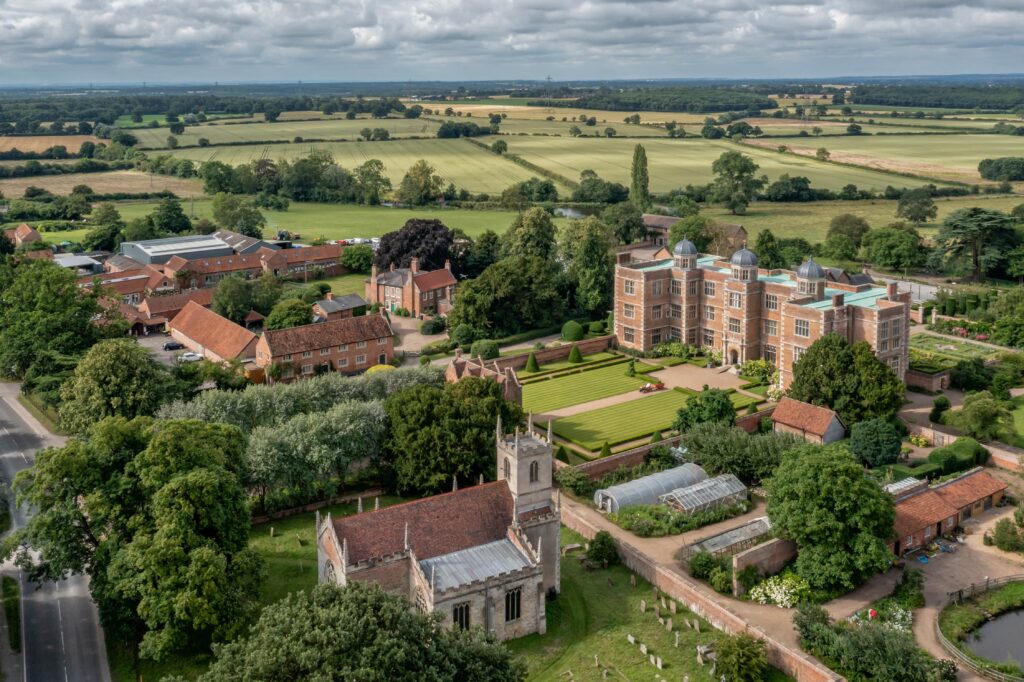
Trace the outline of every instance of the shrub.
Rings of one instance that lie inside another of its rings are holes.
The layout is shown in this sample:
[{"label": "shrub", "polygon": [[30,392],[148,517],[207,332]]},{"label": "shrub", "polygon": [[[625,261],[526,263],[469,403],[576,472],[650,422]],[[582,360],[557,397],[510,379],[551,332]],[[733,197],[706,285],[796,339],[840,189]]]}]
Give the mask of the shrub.
[{"label": "shrub", "polygon": [[774,604],[784,608],[792,608],[808,600],[811,594],[810,585],[807,580],[792,572],[788,571],[769,578],[753,587],[750,591],[750,599],[761,604]]},{"label": "shrub", "polygon": [[689,563],[689,572],[692,577],[699,579],[707,579],[712,571],[720,566],[720,561],[710,553],[702,550],[690,558]]},{"label": "shrub", "polygon": [[563,339],[569,341],[581,341],[584,337],[584,331],[582,325],[573,320],[570,320],[565,323],[562,328],[561,333]]},{"label": "shrub", "polygon": [[997,523],[993,531],[992,538],[996,547],[1002,551],[1013,552],[1018,552],[1024,550],[1024,539],[1014,522],[1007,518],[1003,518]]},{"label": "shrub", "polygon": [[900,605],[909,610],[921,608],[925,605],[923,589],[924,576],[919,569],[908,567],[903,572],[893,590],[892,596]]},{"label": "shrub", "polygon": [[621,527],[632,532],[640,537],[660,537],[682,533],[724,520],[743,513],[749,508],[746,502],[728,507],[719,507],[691,514],[687,514],[662,504],[646,505],[634,505],[622,508],[616,513],[609,515],[609,519]]},{"label": "shrub", "polygon": [[606,327],[606,323],[604,320],[600,320],[589,323],[588,328],[589,332],[593,334],[604,334]]},{"label": "shrub", "polygon": [[420,366],[425,366],[430,364],[431,360],[429,356],[427,355],[421,355],[418,362]]},{"label": "shrub", "polygon": [[532,351],[528,358],[527,363],[525,367],[525,372],[539,372],[540,368],[535,355]]},{"label": "shrub", "polygon": [[708,577],[708,582],[712,588],[721,593],[726,593],[731,592],[732,586],[732,579],[730,571],[721,567],[717,567],[713,569]]},{"label": "shrub", "polygon": [[482,339],[473,342],[471,346],[470,353],[473,357],[477,357],[487,360],[498,358],[500,354],[500,348],[495,340]]},{"label": "shrub", "polygon": [[652,433],[650,441],[651,445],[662,441],[663,437],[660,431],[656,431]]},{"label": "shrub", "polygon": [[460,324],[453,329],[450,335],[451,339],[458,346],[464,349],[468,348],[477,337],[477,332],[469,324]]},{"label": "shrub", "polygon": [[567,464],[569,463],[568,453],[564,445],[559,445],[556,456],[556,459]]},{"label": "shrub", "polygon": [[989,451],[976,440],[969,437],[960,437],[949,447],[958,457],[963,464],[965,469],[973,465],[981,465],[987,462],[989,455]]},{"label": "shrub", "polygon": [[600,455],[602,457],[607,457],[611,456],[612,452],[609,444],[606,440],[601,448]]},{"label": "shrub", "polygon": [[571,467],[566,467],[558,470],[555,474],[555,478],[559,485],[576,495],[581,497],[591,495],[596,488],[594,482],[583,472]]},{"label": "shrub", "polygon": [[432,335],[444,332],[447,326],[445,318],[438,316],[436,316],[423,322],[420,327],[420,332],[425,335]]},{"label": "shrub", "polygon": [[851,430],[850,450],[864,465],[873,468],[887,464],[895,463],[899,457],[901,440],[894,426],[883,419],[870,419],[854,424]]},{"label": "shrub", "polygon": [[627,365],[626,373],[625,373],[627,377],[634,377],[636,374],[635,358],[630,358],[630,359]]},{"label": "shrub", "polygon": [[568,363],[579,363],[583,362],[583,357],[577,346],[573,344],[573,346],[568,357]]},{"label": "shrub", "polygon": [[587,552],[587,558],[592,562],[606,567],[618,563],[619,557],[612,535],[607,531],[602,530],[598,532],[590,542]]},{"label": "shrub", "polygon": [[760,682],[768,677],[769,664],[766,647],[763,641],[748,634],[743,633],[738,635],[726,637],[718,646],[716,650],[716,661],[717,671],[730,682]]},{"label": "shrub", "polygon": [[1024,501],[1018,505],[1018,506],[1014,513],[1014,518],[1017,525],[1024,529]]},{"label": "shrub", "polygon": [[757,565],[748,565],[737,574],[736,578],[745,591],[749,592],[759,581],[761,577]]},{"label": "shrub", "polygon": [[956,471],[957,463],[956,455],[947,447],[942,447],[934,449],[928,456],[928,461],[933,464],[941,468],[943,474],[948,474]]},{"label": "shrub", "polygon": [[942,414],[950,409],[951,405],[949,398],[944,395],[939,395],[933,401],[933,406],[929,415],[929,421],[936,423],[942,423]]},{"label": "shrub", "polygon": [[950,379],[951,387],[965,391],[979,391],[987,389],[992,381],[987,369],[980,358],[960,360],[952,369]]}]

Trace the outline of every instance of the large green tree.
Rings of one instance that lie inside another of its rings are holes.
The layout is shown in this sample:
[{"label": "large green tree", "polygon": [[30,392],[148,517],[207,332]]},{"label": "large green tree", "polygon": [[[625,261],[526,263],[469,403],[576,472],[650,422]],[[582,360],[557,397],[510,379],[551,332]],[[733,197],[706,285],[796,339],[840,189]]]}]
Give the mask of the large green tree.
[{"label": "large green tree", "polygon": [[257,206],[250,200],[245,199],[235,194],[219,193],[213,197],[213,217],[218,224],[225,228],[253,238],[261,238],[263,229],[266,224],[266,220]]},{"label": "large green tree", "polygon": [[169,373],[155,361],[149,350],[141,346],[133,339],[112,339],[99,342],[89,350],[75,368],[73,376],[61,388],[60,422],[63,429],[76,434],[85,434],[96,422],[111,416],[130,418],[153,415],[161,403],[175,397]]},{"label": "large green tree", "polygon": [[534,257],[546,260],[553,260],[556,254],[556,229],[550,213],[541,208],[535,207],[517,215],[504,237],[504,255],[509,258],[526,257]]},{"label": "large green tree", "polygon": [[687,448],[687,456],[699,464],[711,474],[732,473],[749,485],[756,485],[771,476],[785,452],[804,444],[804,440],[791,434],[773,432],[753,434],[725,423],[707,422],[695,425],[683,434],[682,443]]},{"label": "large green tree", "polygon": [[234,275],[225,278],[218,282],[213,293],[211,309],[218,314],[236,323],[241,323],[252,308],[252,288],[250,282],[240,275]]},{"label": "large green tree", "polygon": [[698,214],[694,214],[681,219],[672,225],[669,231],[669,244],[674,245],[683,239],[687,239],[694,243],[699,253],[707,253],[721,234],[721,229],[713,219]]},{"label": "large green tree", "polygon": [[787,394],[797,400],[834,409],[847,426],[862,420],[877,417],[888,419],[901,407],[905,388],[892,370],[877,359],[868,343],[860,342],[851,347],[846,339],[836,334],[828,334],[813,342],[793,367],[793,378]]},{"label": "large green tree", "polygon": [[110,203],[103,203],[93,209],[88,222],[93,226],[83,239],[83,246],[89,250],[102,250],[115,251],[123,239],[123,229],[127,226],[114,205]]},{"label": "large green tree", "polygon": [[312,310],[310,305],[298,299],[284,299],[277,303],[266,318],[264,327],[268,330],[277,330],[312,324]]},{"label": "large green tree", "polygon": [[403,178],[395,194],[397,199],[401,203],[420,206],[433,202],[443,195],[443,180],[440,175],[436,174],[435,169],[426,160],[420,159],[413,164]]},{"label": "large green tree", "polygon": [[850,213],[845,213],[834,216],[831,220],[827,234],[827,238],[837,234],[843,234],[850,238],[856,248],[859,248],[865,235],[870,231],[870,225],[864,218]]},{"label": "large green tree", "polygon": [[560,240],[560,248],[561,258],[566,267],[569,278],[575,286],[575,298],[577,306],[589,314],[602,314],[610,308],[611,304],[614,273],[614,263],[611,254],[612,242],[608,233],[608,228],[595,217],[591,216],[583,220],[572,221],[563,231]]},{"label": "large green tree", "polygon": [[714,179],[711,185],[709,199],[714,202],[723,204],[734,214],[744,214],[748,205],[767,182],[767,177],[755,175],[760,168],[751,158],[737,151],[727,151],[712,163]]},{"label": "large green tree", "polygon": [[949,414],[949,421],[969,435],[980,440],[987,440],[995,438],[1003,431],[1009,428],[1012,423],[1012,416],[1004,403],[996,399],[990,391],[985,390],[969,394],[965,399],[961,408]]},{"label": "large green tree", "polygon": [[620,244],[627,244],[645,239],[647,235],[647,230],[644,224],[641,211],[633,202],[621,202],[612,205],[602,211],[600,216],[601,222],[607,226]]},{"label": "large green tree", "polygon": [[244,437],[235,427],[189,420],[156,422],[147,418],[126,419],[115,416],[96,423],[86,440],[73,439],[63,448],[40,451],[35,466],[19,474],[14,484],[20,502],[38,510],[34,517],[5,541],[5,549],[33,579],[56,579],[72,573],[89,575],[91,592],[109,636],[139,641],[142,656],[156,659],[187,645],[202,645],[236,635],[252,612],[262,574],[259,557],[246,548],[250,517],[240,478]]},{"label": "large green tree", "polygon": [[523,663],[478,626],[467,631],[442,627],[439,616],[426,615],[410,609],[405,599],[385,594],[379,587],[352,582],[346,588],[324,584],[305,592],[294,593],[266,609],[247,635],[218,649],[217,659],[206,673],[199,678],[201,682],[232,682],[243,679],[253,682],[279,682],[283,680],[337,680],[431,682],[520,682],[526,678]]},{"label": "large green tree", "polygon": [[908,220],[918,225],[936,219],[937,209],[929,188],[918,188],[903,192],[899,199],[896,212],[896,217]]},{"label": "large green tree", "polygon": [[973,207],[957,210],[945,218],[935,238],[936,247],[946,260],[961,258],[967,260],[973,280],[979,280],[1002,263],[1010,251],[1020,242],[1020,238],[1014,230],[1014,221],[1010,216],[995,210]]},{"label": "large green tree", "polygon": [[794,541],[798,548],[796,571],[816,589],[851,589],[871,575],[888,567],[892,558],[886,544],[892,536],[895,513],[892,498],[873,481],[866,477],[863,468],[843,445],[822,446],[804,445],[786,453],[771,479],[767,481],[768,503],[767,512],[777,533],[782,537]]},{"label": "large green tree", "polygon": [[461,283],[449,320],[449,326],[453,329],[464,323],[485,337],[497,338],[534,328],[549,327],[561,321],[565,303],[562,280],[557,264],[535,257],[513,257],[500,260],[487,268],[478,278]]},{"label": "large green tree", "polygon": [[728,392],[722,389],[712,388],[705,384],[701,392],[690,397],[678,411],[673,428],[681,433],[685,433],[697,425],[709,423],[731,426],[735,423],[736,411],[730,399]]},{"label": "large green tree", "polygon": [[651,198],[649,186],[649,176],[647,156],[645,149],[641,144],[637,144],[634,149],[631,170],[631,182],[629,194],[630,201],[641,210],[645,209],[651,204]]},{"label": "large green tree", "polygon": [[864,255],[867,261],[878,267],[900,270],[919,266],[924,264],[926,253],[921,244],[920,236],[914,231],[889,227],[869,231],[863,236],[862,241]]},{"label": "large green tree", "polygon": [[758,257],[758,263],[761,268],[770,269],[785,268],[792,264],[786,262],[775,236],[770,229],[764,229],[759,232],[755,241],[754,250]]},{"label": "large green tree", "polygon": [[191,229],[191,221],[183,210],[179,198],[169,197],[162,200],[148,217],[156,230],[161,233],[171,233],[176,234],[186,232]]},{"label": "large green tree", "polygon": [[500,414],[505,429],[513,429],[522,422],[523,414],[519,405],[503,399],[501,385],[486,379],[469,378],[456,383],[448,383],[441,389],[425,386],[413,387],[390,396],[385,404],[389,420],[390,436],[388,445],[398,488],[403,491],[434,492],[450,487],[455,476],[464,483],[475,482],[482,473],[489,480],[495,479],[495,425]]}]

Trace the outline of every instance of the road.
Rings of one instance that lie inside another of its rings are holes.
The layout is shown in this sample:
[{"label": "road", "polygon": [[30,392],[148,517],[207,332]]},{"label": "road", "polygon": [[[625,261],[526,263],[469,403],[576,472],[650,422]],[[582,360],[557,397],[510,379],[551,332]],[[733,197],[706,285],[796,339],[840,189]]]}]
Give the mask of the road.
[{"label": "road", "polygon": [[[17,576],[21,582],[23,647],[20,659],[12,662],[22,668],[16,675],[9,665],[5,671],[7,680],[22,680],[26,682],[109,682],[110,678],[102,630],[99,624],[97,611],[89,595],[87,578],[80,576],[41,585],[29,582],[22,573],[8,563],[2,572]],[[60,445],[64,439],[48,433],[17,402],[18,384],[0,384],[0,470],[6,480],[11,481],[17,472],[32,465],[36,451],[44,447]],[[23,508],[14,508],[11,525],[16,528],[26,524],[30,512]]]}]

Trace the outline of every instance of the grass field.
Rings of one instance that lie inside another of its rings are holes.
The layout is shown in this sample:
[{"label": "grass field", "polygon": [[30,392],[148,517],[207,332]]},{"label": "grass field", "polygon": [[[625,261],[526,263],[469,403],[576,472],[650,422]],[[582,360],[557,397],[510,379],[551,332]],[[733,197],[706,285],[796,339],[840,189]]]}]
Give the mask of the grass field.
[{"label": "grass field", "polygon": [[[789,145],[792,151],[813,156],[818,146],[823,146],[829,150],[832,160],[866,167],[964,182],[982,182],[977,170],[978,163],[985,158],[1024,155],[1024,138],[1004,135],[964,135],[921,136],[915,135],[893,136],[847,136],[830,140],[820,145],[802,142]],[[897,178],[893,185],[912,185],[911,181]],[[768,144],[767,140],[757,144]]]},{"label": "grass field", "polygon": [[23,152],[41,152],[51,147],[61,145],[66,147],[69,153],[76,154],[84,141],[101,142],[98,138],[91,135],[36,135],[34,136],[0,136],[0,152],[16,149]]},{"label": "grass field", "polygon": [[708,116],[714,114],[697,114],[678,112],[622,111],[597,110],[562,107],[540,107],[526,106],[522,103],[508,104],[513,100],[493,100],[485,103],[476,102],[459,104],[446,102],[440,103],[423,103],[426,107],[442,113],[449,105],[456,111],[472,113],[474,118],[487,116],[492,113],[506,113],[510,119],[525,119],[544,120],[550,116],[554,116],[556,121],[560,121],[564,117],[570,121],[581,115],[596,118],[599,126],[604,127],[623,123],[624,118],[638,112],[641,117],[641,122],[654,123],[673,121],[680,123],[699,124]]},{"label": "grass field", "polygon": [[[568,679],[585,682],[597,682],[605,680],[650,680],[654,679],[704,681],[711,682],[710,666],[702,666],[696,662],[694,653],[696,645],[721,642],[725,635],[701,619],[700,633],[680,625],[683,617],[693,620],[698,618],[680,605],[675,629],[679,634],[679,647],[675,648],[675,634],[669,632],[660,624],[652,609],[642,614],[639,609],[640,598],[651,598],[651,586],[639,576],[635,587],[630,585],[630,571],[621,565],[602,570],[586,571],[581,568],[577,554],[571,554],[562,559],[561,594],[547,605],[547,632],[543,635],[533,635],[509,642],[509,648],[526,661],[529,682],[561,682]],[[628,644],[627,635],[632,635],[647,646],[651,653],[663,659],[664,671],[657,671],[635,645]],[[562,545],[586,542],[581,536],[567,529],[562,529]],[[766,682],[779,682],[789,678],[774,669],[766,678]],[[593,665],[596,654],[602,667]],[[604,667],[611,669],[608,678],[603,673]]]},{"label": "grass field", "polygon": [[548,121],[541,119],[523,119],[509,117],[502,122],[500,128],[500,134],[513,136],[522,135],[549,135],[570,137],[570,128],[574,125],[580,128],[582,136],[595,137],[605,137],[605,128],[613,128],[618,136],[633,137],[667,137],[667,132],[663,127],[643,125],[626,124],[619,120],[593,126],[588,126],[570,121],[563,122],[560,117],[554,121]]},{"label": "grass field", "polygon": [[584,403],[637,390],[649,380],[642,374],[632,377],[625,376],[627,363],[616,364],[540,381],[523,386],[523,406],[526,411],[540,414],[561,408]]},{"label": "grass field", "polygon": [[[923,181],[895,176],[867,169],[854,168],[820,162],[815,159],[774,152],[775,141],[761,141],[772,146],[772,150],[746,145],[741,147],[731,142],[689,138],[684,140],[660,139],[655,138],[643,143],[647,153],[652,191],[663,192],[692,183],[707,183],[712,179],[711,164],[725,152],[738,150],[751,157],[760,167],[760,171],[773,180],[785,173],[809,177],[814,186],[837,190],[850,183],[864,189],[884,189],[887,185],[904,186],[919,186]],[[509,153],[520,155],[526,160],[575,180],[584,169],[594,170],[604,179],[629,184],[632,155],[636,140],[621,139],[559,138],[555,139],[524,138],[508,140]]]},{"label": "grass field", "polygon": [[[615,445],[649,436],[655,431],[668,431],[675,420],[677,412],[695,392],[670,389],[622,403],[555,420],[552,428],[555,434],[565,439],[579,444],[592,451],[600,449],[605,442]],[[735,392],[729,395],[738,412],[758,401]]]},{"label": "grass field", "polygon": [[[166,119],[166,114],[141,114],[142,122],[135,122],[131,120],[131,115],[122,115],[115,120],[114,126],[120,128],[143,128],[149,126],[152,121],[156,121],[160,125],[165,126],[165,133],[168,123]],[[238,118],[243,119],[248,117],[246,115],[236,114],[206,114],[208,119],[227,119]]]},{"label": "grass field", "polygon": [[[254,123],[218,122],[186,127],[185,132],[175,136],[182,146],[197,145],[200,137],[208,139],[211,145],[278,140],[291,142],[296,137],[320,139],[337,139],[354,140],[359,139],[361,130],[365,128],[383,128],[389,131],[391,137],[434,136],[438,127],[437,123],[428,120],[399,118],[373,119],[367,117],[353,120],[338,118],[319,120],[263,122],[256,118]],[[168,128],[152,129],[140,129],[132,132],[139,138],[139,148],[167,148]]]},{"label": "grass field", "polygon": [[96,173],[77,173],[0,179],[0,190],[6,198],[20,198],[28,186],[40,187],[58,195],[69,194],[74,187],[81,184],[88,185],[95,193],[135,193],[171,191],[181,198],[202,195],[202,184],[197,179],[186,179],[128,170]]},{"label": "grass field", "polygon": [[386,172],[396,187],[408,169],[419,159],[427,159],[445,181],[473,192],[488,192],[499,193],[510,185],[537,175],[465,140],[435,139],[399,140],[384,142],[351,142],[284,144],[198,148],[175,151],[174,156],[200,162],[214,159],[234,166],[262,158],[279,159],[291,159],[306,156],[314,149],[330,152],[343,167],[351,169],[370,159],[380,159],[385,165]]},{"label": "grass field", "polygon": [[[365,281],[369,275],[349,273],[348,274],[325,278],[317,280],[311,280],[311,283],[324,283],[329,285],[333,294],[337,296],[355,293],[364,296],[365,292]],[[286,286],[296,287],[300,289],[304,288],[307,284],[298,282],[286,284]]]}]

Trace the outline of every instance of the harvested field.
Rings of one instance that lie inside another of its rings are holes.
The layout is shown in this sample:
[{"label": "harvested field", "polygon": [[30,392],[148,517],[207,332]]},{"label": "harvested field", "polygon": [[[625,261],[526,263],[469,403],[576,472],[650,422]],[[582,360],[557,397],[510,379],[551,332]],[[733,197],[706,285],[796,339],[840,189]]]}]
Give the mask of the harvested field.
[{"label": "harvested field", "polygon": [[23,152],[42,152],[51,147],[61,145],[67,148],[69,153],[76,153],[83,142],[89,141],[99,143],[100,139],[90,135],[38,135],[34,136],[0,136],[0,152],[16,149]]},{"label": "harvested field", "polygon": [[458,104],[441,102],[437,103],[423,103],[427,107],[442,112],[450,106],[455,112],[472,113],[473,117],[486,117],[492,113],[506,113],[509,118],[543,120],[550,116],[555,116],[556,122],[565,117],[570,120],[581,115],[595,117],[601,126],[621,124],[626,116],[636,113],[640,114],[642,123],[664,122],[673,121],[693,124],[702,122],[706,116],[714,114],[694,114],[679,112],[629,111],[616,111],[558,107],[540,107],[501,103],[497,99],[487,103]]},{"label": "harvested field", "polygon": [[96,193],[102,194],[158,192],[168,190],[181,197],[197,196],[202,195],[202,184],[196,179],[183,179],[167,176],[126,170],[98,173],[88,173],[36,176],[4,179],[0,180],[0,193],[9,198],[20,198],[24,193],[25,188],[31,186],[40,187],[58,195],[69,194],[74,187],[81,184],[87,185]]}]

